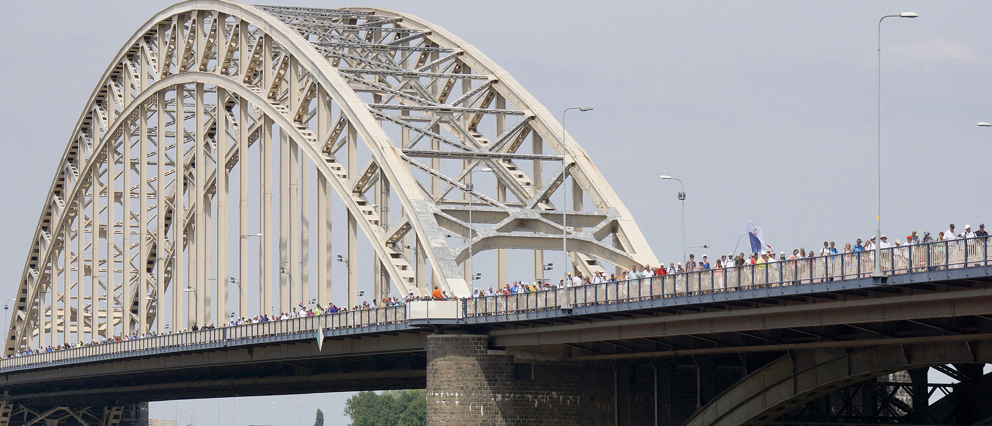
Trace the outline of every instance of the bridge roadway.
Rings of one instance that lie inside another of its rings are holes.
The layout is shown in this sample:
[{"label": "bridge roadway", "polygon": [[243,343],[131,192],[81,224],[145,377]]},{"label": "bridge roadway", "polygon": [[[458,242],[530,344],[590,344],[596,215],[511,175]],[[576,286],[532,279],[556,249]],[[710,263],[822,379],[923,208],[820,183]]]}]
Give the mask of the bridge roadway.
[{"label": "bridge roadway", "polygon": [[[720,415],[704,422],[698,416],[717,411],[717,399],[734,395],[734,388],[783,359],[800,360],[803,354],[850,354],[890,347],[910,358],[914,350],[949,352],[966,346],[974,359],[933,357],[923,365],[985,362],[992,351],[992,281],[987,250],[981,240],[884,249],[881,262],[888,277],[881,281],[868,276],[873,260],[867,252],[569,288],[574,306],[570,311],[559,309],[564,294],[559,290],[431,303],[432,312],[425,311],[428,302],[144,338],[0,360],[0,388],[4,404],[22,407],[81,406],[94,407],[176,399],[387,389],[430,388],[431,373],[431,338],[482,335],[486,353],[510,357],[512,365],[526,365],[512,374],[537,377],[540,366],[584,366],[579,370],[596,371],[595,365],[612,366],[613,418],[619,424],[636,424],[638,415],[662,417],[660,424],[680,424],[696,412],[695,424],[740,424],[757,412],[735,413],[724,404]],[[626,370],[632,377],[645,376],[643,360],[652,360],[655,393],[648,409],[620,408],[624,391],[615,376]],[[694,369],[695,379],[685,381],[693,396],[659,395],[659,370],[654,360],[665,360],[670,383],[684,379],[686,364]],[[824,393],[822,389],[778,406],[765,395],[766,410],[788,406],[790,410]],[[436,415],[448,406],[441,391],[430,410]],[[902,366],[879,368],[856,381],[863,381]]]}]

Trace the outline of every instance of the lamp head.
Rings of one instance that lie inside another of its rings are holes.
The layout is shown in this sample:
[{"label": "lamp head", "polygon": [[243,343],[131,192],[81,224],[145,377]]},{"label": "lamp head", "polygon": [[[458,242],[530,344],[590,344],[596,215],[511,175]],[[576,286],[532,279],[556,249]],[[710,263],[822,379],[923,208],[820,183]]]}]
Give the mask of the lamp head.
[{"label": "lamp head", "polygon": [[587,106],[582,106],[584,107],[579,107],[579,110],[583,112],[589,111],[593,110],[593,107]]},{"label": "lamp head", "polygon": [[710,246],[705,244],[701,247],[704,248],[709,248]]},{"label": "lamp head", "polygon": [[983,127],[992,127],[992,123],[986,122],[980,122],[976,125]]},{"label": "lamp head", "polygon": [[672,176],[664,175],[660,176],[660,179],[664,180],[668,180],[672,179]]},{"label": "lamp head", "polygon": [[917,18],[918,16],[918,14],[914,12],[901,12],[899,16],[903,18]]}]

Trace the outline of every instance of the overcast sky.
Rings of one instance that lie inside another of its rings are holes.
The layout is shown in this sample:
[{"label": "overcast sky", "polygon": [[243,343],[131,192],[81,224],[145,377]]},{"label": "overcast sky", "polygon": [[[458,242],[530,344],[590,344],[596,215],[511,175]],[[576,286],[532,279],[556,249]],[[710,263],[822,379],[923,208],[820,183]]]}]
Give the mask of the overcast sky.
[{"label": "overcast sky", "polygon": [[[877,21],[882,15],[914,10],[919,19],[886,19],[882,29],[882,230],[892,239],[903,239],[913,229],[938,233],[952,221],[960,228],[991,219],[988,192],[992,129],[976,127],[978,121],[992,121],[992,31],[988,25],[992,3],[979,1],[935,2],[891,1],[699,1],[695,2],[565,1],[383,1],[373,5],[412,13],[446,28],[479,48],[510,73],[553,113],[572,106],[591,105],[596,110],[569,119],[568,130],[591,156],[636,219],[659,259],[667,262],[681,259],[681,221],[676,182],[658,180],[660,174],[674,175],[685,181],[687,244],[711,244],[710,255],[732,251],[746,219],[764,228],[767,241],[777,251],[821,246],[823,240],[836,240],[839,246],[874,233],[876,201]],[[123,43],[150,17],[171,3],[167,1],[107,1],[67,2],[6,2],[0,20],[3,92],[0,108],[0,140],[8,151],[0,159],[0,195],[8,206],[0,211],[0,293],[13,296],[46,193],[72,130],[95,84]],[[267,422],[272,400],[277,424],[296,424],[301,399],[310,423],[314,409],[323,408],[330,424],[339,423],[345,394],[239,399],[240,424]],[[191,401],[152,404],[151,418],[169,419],[180,404],[187,418]],[[196,403],[208,406],[208,424],[215,423],[217,401],[227,425],[234,399]],[[310,0],[272,3],[333,8],[347,4]]]}]

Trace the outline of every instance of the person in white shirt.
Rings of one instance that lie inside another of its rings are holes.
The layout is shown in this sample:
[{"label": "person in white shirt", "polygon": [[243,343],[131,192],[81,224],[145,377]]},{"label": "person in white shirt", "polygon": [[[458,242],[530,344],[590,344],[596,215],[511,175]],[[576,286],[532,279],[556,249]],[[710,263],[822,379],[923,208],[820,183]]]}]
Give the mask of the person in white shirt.
[{"label": "person in white shirt", "polygon": [[601,284],[605,281],[603,276],[601,272],[595,275],[592,281],[593,284]]},{"label": "person in white shirt", "polygon": [[949,225],[949,230],[944,233],[944,240],[946,241],[950,241],[956,239],[956,236],[954,232],[955,227],[953,223]]},{"label": "person in white shirt", "polygon": [[880,248],[883,249],[888,248],[892,246],[887,240],[887,236],[883,234],[881,237]]},{"label": "person in white shirt", "polygon": [[645,278],[649,278],[654,276],[653,270],[649,267],[651,266],[649,265],[644,268],[642,275]]},{"label": "person in white shirt", "polygon": [[576,273],[571,279],[571,286],[579,286],[582,284],[582,280],[581,273]]},{"label": "person in white shirt", "polygon": [[976,234],[972,231],[970,225],[966,225],[965,228],[965,232],[963,235],[964,238],[975,238]]}]

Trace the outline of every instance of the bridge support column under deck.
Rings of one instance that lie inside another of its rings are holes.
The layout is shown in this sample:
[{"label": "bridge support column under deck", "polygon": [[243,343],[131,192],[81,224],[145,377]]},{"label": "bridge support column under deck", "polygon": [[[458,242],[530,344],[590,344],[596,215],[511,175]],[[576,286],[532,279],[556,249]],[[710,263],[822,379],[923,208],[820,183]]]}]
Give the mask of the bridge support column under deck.
[{"label": "bridge support column under deck", "polygon": [[608,362],[558,362],[550,361],[530,362],[506,353],[488,349],[488,338],[483,335],[430,335],[427,342],[427,409],[428,425],[598,425],[617,424],[617,376],[613,365]]}]

